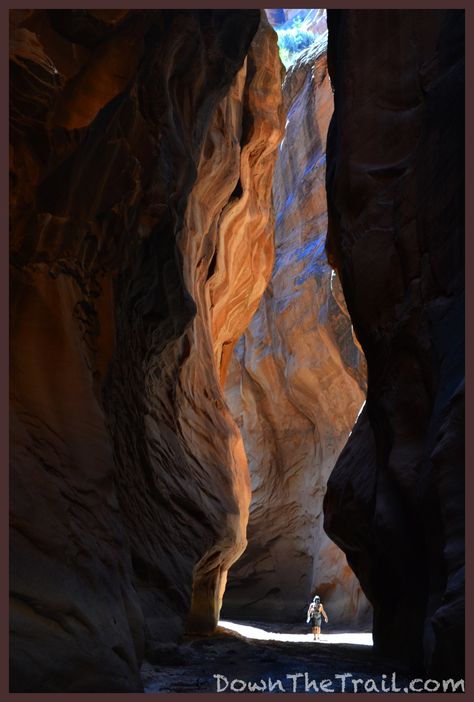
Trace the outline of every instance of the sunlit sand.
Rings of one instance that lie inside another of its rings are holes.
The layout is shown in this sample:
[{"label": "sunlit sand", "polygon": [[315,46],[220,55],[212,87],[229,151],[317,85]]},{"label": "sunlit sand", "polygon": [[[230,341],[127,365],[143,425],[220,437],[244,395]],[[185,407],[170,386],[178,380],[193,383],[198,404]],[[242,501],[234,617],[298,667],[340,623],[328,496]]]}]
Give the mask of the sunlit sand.
[{"label": "sunlit sand", "polygon": [[[219,621],[219,627],[226,630],[232,631],[249,639],[253,639],[273,641],[296,642],[310,642],[319,643],[313,641],[313,635],[311,632],[304,634],[281,633],[269,632],[257,627],[245,625],[227,621]],[[372,646],[373,644],[372,633],[366,633],[346,632],[346,633],[321,634],[320,643],[331,644],[354,644]]]}]

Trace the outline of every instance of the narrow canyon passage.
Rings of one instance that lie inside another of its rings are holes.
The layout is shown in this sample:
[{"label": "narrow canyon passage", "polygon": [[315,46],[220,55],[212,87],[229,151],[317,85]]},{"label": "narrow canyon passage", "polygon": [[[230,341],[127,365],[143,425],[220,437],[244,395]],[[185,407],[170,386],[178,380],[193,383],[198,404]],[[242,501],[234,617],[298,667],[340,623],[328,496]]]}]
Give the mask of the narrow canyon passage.
[{"label": "narrow canyon passage", "polygon": [[[11,10],[10,15],[11,427],[10,692],[241,692],[262,681],[282,679],[286,691],[309,692],[307,678],[332,681],[337,692],[344,672],[378,692],[393,673],[402,689],[413,678],[464,678],[464,122],[464,15],[463,11],[299,10]],[[316,643],[305,616],[310,600],[318,592],[330,619]]]},{"label": "narrow canyon passage", "polygon": [[272,188],[275,213],[275,260],[272,276],[245,334],[238,340],[229,368],[225,390],[227,403],[242,434],[249,465],[252,489],[246,551],[230,570],[221,617],[240,618],[287,622],[304,622],[309,601],[317,591],[339,626],[371,630],[371,609],[344,555],[323,530],[323,502],[327,481],[366,398],[366,363],[354,336],[337,273],[328,265],[325,246],[328,222],[325,182],[327,133],[334,106],[327,61],[327,28],[324,10],[290,10],[283,29],[277,26],[280,44],[289,31],[311,43],[304,51],[284,55],[289,63],[282,87],[286,129],[277,154]]},{"label": "narrow canyon passage", "polygon": [[[282,25],[274,24],[280,38],[289,32],[306,37],[308,49],[284,56],[289,63],[282,87],[286,123],[275,166],[272,189],[275,214],[275,261],[270,281],[244,335],[238,341],[228,367],[225,389],[226,401],[241,432],[249,464],[252,488],[246,550],[229,571],[217,636],[206,642],[189,638],[179,646],[164,648],[168,663],[157,669],[148,661],[142,670],[146,691],[253,691],[268,691],[271,681],[287,690],[309,691],[305,675],[332,681],[333,690],[341,690],[341,671],[348,671],[347,689],[356,691],[350,679],[358,680],[362,690],[381,691],[395,670],[400,689],[407,689],[411,679],[422,673],[423,667],[392,652],[392,658],[381,655],[373,650],[372,609],[342,551],[328,537],[323,528],[323,501],[329,476],[366,402],[366,361],[354,333],[337,273],[328,265],[325,247],[328,223],[326,192],[326,137],[334,105],[327,63],[327,31],[324,11],[283,11]],[[304,622],[308,602],[315,591],[320,593],[331,616],[331,625],[323,627],[322,641],[315,644],[308,625]]]}]

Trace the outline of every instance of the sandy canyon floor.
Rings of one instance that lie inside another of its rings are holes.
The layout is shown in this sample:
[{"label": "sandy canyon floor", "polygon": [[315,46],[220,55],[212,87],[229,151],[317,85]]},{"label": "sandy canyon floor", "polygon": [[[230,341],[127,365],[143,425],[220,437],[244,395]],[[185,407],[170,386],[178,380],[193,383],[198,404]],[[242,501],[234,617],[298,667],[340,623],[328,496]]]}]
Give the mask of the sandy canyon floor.
[{"label": "sandy canyon floor", "polygon": [[180,645],[164,644],[152,654],[142,667],[142,677],[146,693],[171,692],[272,692],[276,693],[355,692],[403,692],[417,673],[374,654],[371,634],[366,632],[344,632],[328,627],[322,633],[320,642],[314,642],[307,625],[275,624],[242,621],[238,622],[221,622],[216,635],[211,637],[186,637]]}]

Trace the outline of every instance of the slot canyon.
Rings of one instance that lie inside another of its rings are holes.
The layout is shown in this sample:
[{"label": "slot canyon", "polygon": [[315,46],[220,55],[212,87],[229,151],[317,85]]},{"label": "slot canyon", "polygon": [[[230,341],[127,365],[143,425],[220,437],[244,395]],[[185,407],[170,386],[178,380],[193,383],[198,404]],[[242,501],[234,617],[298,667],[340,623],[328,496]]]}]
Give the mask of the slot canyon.
[{"label": "slot canyon", "polygon": [[[464,10],[22,10],[10,12],[10,692],[216,692],[215,675],[252,680],[305,671],[326,678],[348,671],[363,680],[397,672],[400,681],[464,679]],[[316,643],[306,622],[307,605],[318,592],[330,619]],[[290,55],[282,50],[283,36],[305,40]]]}]

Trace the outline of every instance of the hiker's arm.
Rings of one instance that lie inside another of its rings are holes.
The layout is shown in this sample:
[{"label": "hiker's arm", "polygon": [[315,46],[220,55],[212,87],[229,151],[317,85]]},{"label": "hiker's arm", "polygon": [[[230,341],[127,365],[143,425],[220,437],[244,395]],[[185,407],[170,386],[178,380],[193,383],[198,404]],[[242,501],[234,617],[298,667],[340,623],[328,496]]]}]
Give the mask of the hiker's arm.
[{"label": "hiker's arm", "polygon": [[325,619],[326,623],[328,622],[328,618],[326,613],[323,607],[321,607],[322,613]]}]

